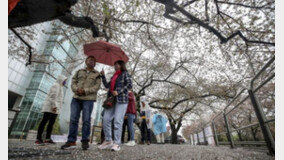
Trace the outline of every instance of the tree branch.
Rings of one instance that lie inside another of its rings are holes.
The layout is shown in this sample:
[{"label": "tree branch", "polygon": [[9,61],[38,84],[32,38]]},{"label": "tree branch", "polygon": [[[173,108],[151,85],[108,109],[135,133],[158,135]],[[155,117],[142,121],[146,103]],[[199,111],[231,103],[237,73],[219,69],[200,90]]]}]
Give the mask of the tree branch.
[{"label": "tree branch", "polygon": [[[247,38],[243,35],[241,31],[238,30],[233,33],[227,37],[226,37],[223,35],[216,29],[198,18],[194,16],[188,12],[183,8],[182,8],[176,4],[173,0],[153,0],[159,3],[164,4],[166,8],[168,7],[168,8],[170,7],[174,8],[188,18],[190,22],[192,22],[202,27],[212,33],[220,40],[221,44],[226,43],[233,38],[237,36],[238,36],[244,41],[247,43],[252,43],[270,45],[275,46],[275,43],[273,42],[269,42],[257,40],[251,40]],[[166,11],[164,12],[168,12],[169,10],[170,9],[166,9]],[[170,14],[171,13],[164,13],[166,14]]]},{"label": "tree branch", "polygon": [[[223,4],[234,5],[243,7],[248,8],[256,9],[260,9],[264,8],[269,5],[276,2],[273,1],[271,2],[268,2],[265,4],[261,6],[251,6],[239,3],[235,3],[222,1],[218,1],[216,0],[217,3]],[[274,9],[272,8],[267,8],[270,9]]]}]

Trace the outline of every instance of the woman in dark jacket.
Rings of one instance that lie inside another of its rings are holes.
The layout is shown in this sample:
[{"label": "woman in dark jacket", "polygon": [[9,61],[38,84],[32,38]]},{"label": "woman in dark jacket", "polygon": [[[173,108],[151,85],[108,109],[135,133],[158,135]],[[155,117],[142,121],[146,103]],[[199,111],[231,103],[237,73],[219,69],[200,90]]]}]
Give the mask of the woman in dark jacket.
[{"label": "woman in dark jacket", "polygon": [[[115,62],[114,66],[116,71],[112,77],[110,82],[107,83],[106,78],[104,74],[104,71],[101,72],[102,76],[102,80],[105,87],[109,88],[108,95],[109,96],[115,96],[116,98],[116,103],[113,107],[109,109],[105,109],[103,119],[103,128],[105,136],[105,141],[98,147],[101,149],[107,149],[111,148],[114,151],[119,151],[120,149],[121,137],[123,120],[127,109],[128,103],[128,92],[132,87],[132,83],[131,78],[126,68],[125,63],[125,62],[120,60]],[[114,118],[114,140],[112,139],[111,132],[111,122]]]}]

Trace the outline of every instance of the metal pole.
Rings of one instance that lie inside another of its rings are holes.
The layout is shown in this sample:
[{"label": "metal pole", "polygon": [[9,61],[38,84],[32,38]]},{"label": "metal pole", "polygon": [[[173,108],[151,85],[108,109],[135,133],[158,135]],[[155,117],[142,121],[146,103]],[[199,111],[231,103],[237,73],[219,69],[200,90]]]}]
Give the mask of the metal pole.
[{"label": "metal pole", "polygon": [[195,137],[193,132],[193,145],[195,145]]},{"label": "metal pole", "polygon": [[262,107],[258,100],[258,99],[254,94],[252,90],[248,90],[249,95],[253,106],[257,117],[263,134],[264,138],[268,148],[269,152],[271,155],[275,155],[275,143],[269,128],[267,124],[265,123],[266,119],[266,118],[263,111]]},{"label": "metal pole", "polygon": [[192,145],[192,135],[190,133],[189,138],[190,145]]},{"label": "metal pole", "polygon": [[95,128],[94,124],[92,127],[91,139],[90,141],[91,145],[93,143],[93,139]]},{"label": "metal pole", "polygon": [[219,146],[218,137],[216,131],[215,123],[213,121],[212,123],[213,132],[214,136],[215,144],[217,146]]},{"label": "metal pole", "polygon": [[204,141],[205,145],[208,145],[208,143],[205,133],[205,128],[203,128],[203,133]]},{"label": "metal pole", "polygon": [[232,137],[232,135],[230,129],[229,123],[227,118],[226,113],[223,113],[224,118],[227,131],[227,137],[230,143],[231,148],[234,148],[234,143]]},{"label": "metal pole", "polygon": [[197,145],[201,144],[200,143],[198,132],[197,133]]},{"label": "metal pole", "polygon": [[275,60],[275,56],[273,56],[262,68],[254,77],[251,81],[250,88],[251,89],[253,89],[253,84],[256,79],[261,75],[261,73],[265,71],[265,69],[269,67],[271,63],[272,64]]}]

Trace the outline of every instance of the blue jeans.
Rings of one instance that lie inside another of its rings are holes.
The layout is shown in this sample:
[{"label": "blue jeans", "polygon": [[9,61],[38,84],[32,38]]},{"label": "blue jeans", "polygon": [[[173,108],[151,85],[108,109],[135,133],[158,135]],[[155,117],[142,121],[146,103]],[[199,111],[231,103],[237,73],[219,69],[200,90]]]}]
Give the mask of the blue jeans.
[{"label": "blue jeans", "polygon": [[135,114],[129,114],[131,113],[127,114],[125,115],[127,115],[128,125],[127,124],[128,128],[128,132],[130,132],[127,134],[130,134],[130,141],[133,141],[134,139],[134,126],[133,126],[135,118],[136,117]]},{"label": "blue jeans", "polygon": [[120,144],[121,142],[122,127],[124,119],[125,114],[127,109],[128,103],[116,103],[115,106],[109,109],[105,109],[104,111],[103,122],[103,129],[105,136],[105,140],[108,141],[112,141],[112,132],[111,123],[114,118],[114,143],[116,144]]},{"label": "blue jeans", "polygon": [[81,110],[82,112],[82,118],[83,122],[82,131],[82,140],[80,141],[89,141],[90,129],[91,121],[90,123],[91,118],[91,114],[93,109],[94,101],[92,100],[81,100],[73,98],[71,104],[71,113],[69,126],[69,130],[68,141],[71,142],[76,142],[78,133],[78,126]]}]

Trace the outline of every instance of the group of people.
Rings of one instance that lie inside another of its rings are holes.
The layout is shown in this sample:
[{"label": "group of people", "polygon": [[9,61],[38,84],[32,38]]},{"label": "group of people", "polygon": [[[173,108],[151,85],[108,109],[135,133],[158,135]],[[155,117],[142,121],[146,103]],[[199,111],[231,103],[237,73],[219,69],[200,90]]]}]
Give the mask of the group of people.
[{"label": "group of people", "polygon": [[[81,145],[83,150],[87,150],[89,147],[89,140],[91,124],[91,115],[96,98],[102,82],[105,87],[108,89],[107,97],[114,96],[115,99],[113,107],[103,110],[102,117],[102,133],[104,141],[97,147],[100,149],[110,149],[113,151],[120,151],[121,140],[124,138],[124,133],[122,136],[122,131],[127,126],[129,140],[125,145],[130,146],[134,146],[135,144],[134,131],[135,133],[134,126],[135,122],[140,124],[139,127],[141,131],[141,144],[151,144],[151,133],[150,129],[154,123],[153,131],[156,136],[158,143],[163,143],[163,139],[162,133],[166,132],[166,124],[167,120],[160,114],[155,114],[151,117],[151,112],[148,103],[142,99],[140,101],[140,109],[139,116],[137,116],[135,97],[132,88],[132,82],[131,77],[128,72],[124,61],[119,60],[114,63],[115,72],[110,81],[107,81],[104,71],[99,72],[95,70],[96,60],[94,56],[88,56],[85,61],[86,67],[78,70],[72,78],[71,88],[74,93],[71,103],[71,110],[69,127],[68,140],[60,149],[75,148],[77,139],[79,119],[82,111],[82,134]],[[37,139],[34,145],[55,144],[51,138],[52,129],[57,116],[63,103],[63,88],[66,83],[67,78],[65,76],[59,75],[56,82],[49,91],[42,110],[44,114],[42,119],[38,128]],[[43,131],[47,123],[48,123],[45,142],[42,138]]]}]

